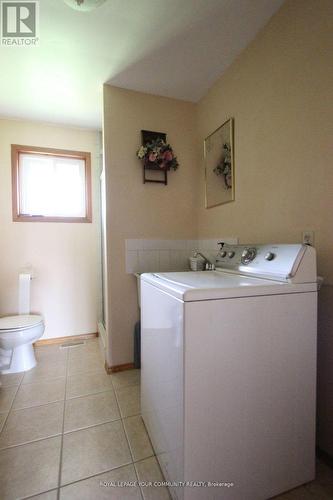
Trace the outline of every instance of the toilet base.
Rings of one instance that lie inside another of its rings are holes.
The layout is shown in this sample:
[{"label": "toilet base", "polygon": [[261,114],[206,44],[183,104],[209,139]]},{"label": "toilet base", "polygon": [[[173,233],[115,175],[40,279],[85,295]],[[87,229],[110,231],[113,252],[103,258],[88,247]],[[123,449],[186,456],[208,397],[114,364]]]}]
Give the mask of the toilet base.
[{"label": "toilet base", "polygon": [[37,363],[36,360],[32,343],[27,343],[29,344],[24,344],[20,345],[13,349],[13,353],[10,368],[6,370],[2,370],[0,374],[6,374],[17,373],[30,370],[35,367]]}]

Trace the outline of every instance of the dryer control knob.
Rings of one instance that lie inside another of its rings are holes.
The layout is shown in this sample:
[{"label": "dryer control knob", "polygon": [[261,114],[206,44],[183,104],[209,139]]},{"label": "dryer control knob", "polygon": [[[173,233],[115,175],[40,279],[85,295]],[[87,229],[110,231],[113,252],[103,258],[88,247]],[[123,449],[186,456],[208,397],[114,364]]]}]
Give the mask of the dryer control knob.
[{"label": "dryer control knob", "polygon": [[241,263],[245,265],[251,262],[255,259],[257,253],[256,248],[245,248],[241,256]]},{"label": "dryer control knob", "polygon": [[226,257],[227,253],[226,251],[222,251],[220,254],[222,258]]},{"label": "dryer control knob", "polygon": [[271,261],[275,258],[275,254],[273,252],[269,252],[265,255],[265,259],[269,261]]},{"label": "dryer control knob", "polygon": [[228,257],[230,258],[234,257],[235,253],[234,251],[230,251],[229,253],[228,251]]}]

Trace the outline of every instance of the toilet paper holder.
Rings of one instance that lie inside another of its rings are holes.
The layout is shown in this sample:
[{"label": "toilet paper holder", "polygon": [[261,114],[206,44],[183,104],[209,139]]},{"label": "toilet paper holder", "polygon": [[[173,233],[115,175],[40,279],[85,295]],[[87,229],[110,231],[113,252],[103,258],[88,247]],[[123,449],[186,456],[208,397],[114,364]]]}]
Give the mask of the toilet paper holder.
[{"label": "toilet paper holder", "polygon": [[27,266],[19,272],[18,308],[19,315],[26,314],[30,314],[30,308],[31,288],[30,284],[32,279],[34,278],[34,274],[32,266]]},{"label": "toilet paper holder", "polygon": [[30,275],[30,280],[35,279],[36,277],[34,270],[34,268],[30,265],[26,265],[26,266],[21,268],[19,271],[19,276],[22,275]]}]

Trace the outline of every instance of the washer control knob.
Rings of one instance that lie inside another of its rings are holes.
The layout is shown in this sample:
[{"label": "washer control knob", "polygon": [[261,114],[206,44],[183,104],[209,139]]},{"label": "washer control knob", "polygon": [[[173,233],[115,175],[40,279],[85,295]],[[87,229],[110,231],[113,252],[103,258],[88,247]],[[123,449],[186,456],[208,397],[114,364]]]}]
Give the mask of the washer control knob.
[{"label": "washer control knob", "polygon": [[245,248],[241,256],[241,263],[245,265],[251,262],[255,259],[257,253],[256,248],[252,248]]},{"label": "washer control knob", "polygon": [[228,251],[228,256],[229,258],[233,258],[235,254],[235,252],[234,251],[230,251],[229,253]]},{"label": "washer control knob", "polygon": [[265,259],[268,261],[272,261],[275,257],[275,254],[273,252],[269,252],[265,255]]},{"label": "washer control knob", "polygon": [[222,251],[220,254],[222,258],[226,257],[227,253],[226,251]]}]

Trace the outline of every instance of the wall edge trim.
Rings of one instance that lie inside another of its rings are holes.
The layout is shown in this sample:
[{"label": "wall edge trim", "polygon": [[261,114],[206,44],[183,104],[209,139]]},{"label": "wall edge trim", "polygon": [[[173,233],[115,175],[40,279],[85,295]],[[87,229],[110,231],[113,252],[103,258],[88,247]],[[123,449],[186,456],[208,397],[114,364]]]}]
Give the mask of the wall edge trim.
[{"label": "wall edge trim", "polygon": [[65,342],[81,340],[90,340],[98,337],[98,332],[93,333],[83,334],[82,334],[63,337],[58,337],[46,339],[42,339],[37,341],[33,344],[35,347],[39,347],[44,345],[48,345],[61,344]]},{"label": "wall edge trim", "polygon": [[105,361],[105,370],[107,374],[115,373],[117,372],[134,369],[135,367],[134,363],[129,363],[118,365],[109,366]]}]

